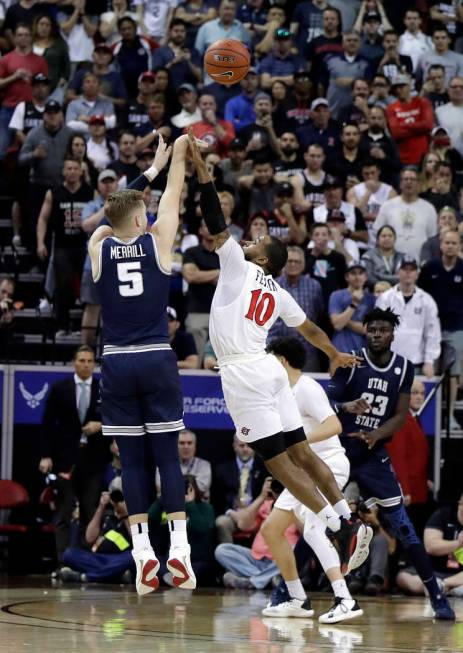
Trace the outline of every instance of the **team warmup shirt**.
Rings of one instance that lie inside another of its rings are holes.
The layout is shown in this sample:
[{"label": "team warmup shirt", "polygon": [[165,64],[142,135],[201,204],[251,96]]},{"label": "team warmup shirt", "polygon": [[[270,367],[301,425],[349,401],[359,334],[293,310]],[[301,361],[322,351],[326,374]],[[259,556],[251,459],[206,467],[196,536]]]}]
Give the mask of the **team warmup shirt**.
[{"label": "team warmup shirt", "polygon": [[262,268],[246,260],[242,249],[231,236],[217,251],[220,261],[220,273],[216,291],[212,303],[210,315],[210,339],[219,363],[228,357],[261,355],[265,356],[266,341],[269,330],[279,317],[290,327],[300,326],[306,319],[305,313],[286,290],[282,289],[271,275],[266,275]]}]

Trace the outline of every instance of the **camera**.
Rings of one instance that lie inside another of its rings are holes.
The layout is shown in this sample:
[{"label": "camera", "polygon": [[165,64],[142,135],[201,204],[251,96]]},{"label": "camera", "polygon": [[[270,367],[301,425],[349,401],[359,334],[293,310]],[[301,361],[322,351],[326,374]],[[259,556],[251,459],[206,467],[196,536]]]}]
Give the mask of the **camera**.
[{"label": "camera", "polygon": [[115,489],[111,491],[110,495],[110,499],[112,503],[120,503],[124,501],[124,497],[122,491],[118,489]]},{"label": "camera", "polygon": [[50,472],[50,473],[47,474],[45,478],[45,482],[52,490],[57,491],[58,487],[58,478],[56,474]]}]

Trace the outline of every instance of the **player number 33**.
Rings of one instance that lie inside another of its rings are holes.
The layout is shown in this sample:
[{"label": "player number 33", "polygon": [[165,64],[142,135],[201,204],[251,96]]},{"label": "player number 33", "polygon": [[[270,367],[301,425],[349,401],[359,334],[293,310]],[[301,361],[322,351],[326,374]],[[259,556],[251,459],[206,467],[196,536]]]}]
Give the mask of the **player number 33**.
[{"label": "player number 33", "polygon": [[361,398],[365,400],[372,406],[371,411],[372,414],[379,417],[384,416],[387,406],[389,398],[385,396],[381,395],[376,396],[369,392],[365,392],[361,394]]}]

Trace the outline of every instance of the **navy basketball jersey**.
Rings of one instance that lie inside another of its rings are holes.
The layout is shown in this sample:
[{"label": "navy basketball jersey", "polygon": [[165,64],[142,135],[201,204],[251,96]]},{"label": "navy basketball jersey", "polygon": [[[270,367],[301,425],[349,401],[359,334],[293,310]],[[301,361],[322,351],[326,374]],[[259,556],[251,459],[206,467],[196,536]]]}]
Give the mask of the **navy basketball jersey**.
[{"label": "navy basketball jersey", "polygon": [[126,242],[114,237],[104,239],[101,248],[99,276],[96,280],[101,303],[104,343],[108,345],[128,345],[168,343],[168,334],[166,310],[170,285],[170,274],[161,270],[158,258],[155,241],[152,234],[147,233]]},{"label": "navy basketball jersey", "polygon": [[[349,369],[339,368],[328,384],[327,393],[330,400],[339,403],[349,402],[361,398],[365,399],[372,407],[370,412],[362,415],[357,415],[340,411],[338,416],[342,424],[342,435],[346,436],[350,433],[361,431],[369,432],[377,429],[394,415],[396,411],[399,394],[410,394],[414,376],[413,366],[408,360],[397,354],[393,353],[390,362],[383,368],[376,367],[369,359],[365,348],[355,353],[363,359],[359,367]],[[366,457],[369,451],[367,444],[358,438],[342,437],[342,443],[346,448],[346,452],[350,458]],[[370,451],[381,448],[390,438],[380,440]]]}]

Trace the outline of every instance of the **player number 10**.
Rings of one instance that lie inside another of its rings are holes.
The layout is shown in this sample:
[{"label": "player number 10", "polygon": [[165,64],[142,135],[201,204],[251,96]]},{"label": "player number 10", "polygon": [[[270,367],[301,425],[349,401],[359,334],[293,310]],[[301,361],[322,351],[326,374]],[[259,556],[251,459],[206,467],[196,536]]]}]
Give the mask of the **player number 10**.
[{"label": "player number 10", "polygon": [[247,313],[245,317],[255,322],[259,326],[263,326],[271,317],[274,311],[275,305],[275,299],[273,295],[269,293],[262,293],[262,289],[256,289],[251,292],[251,302]]}]

